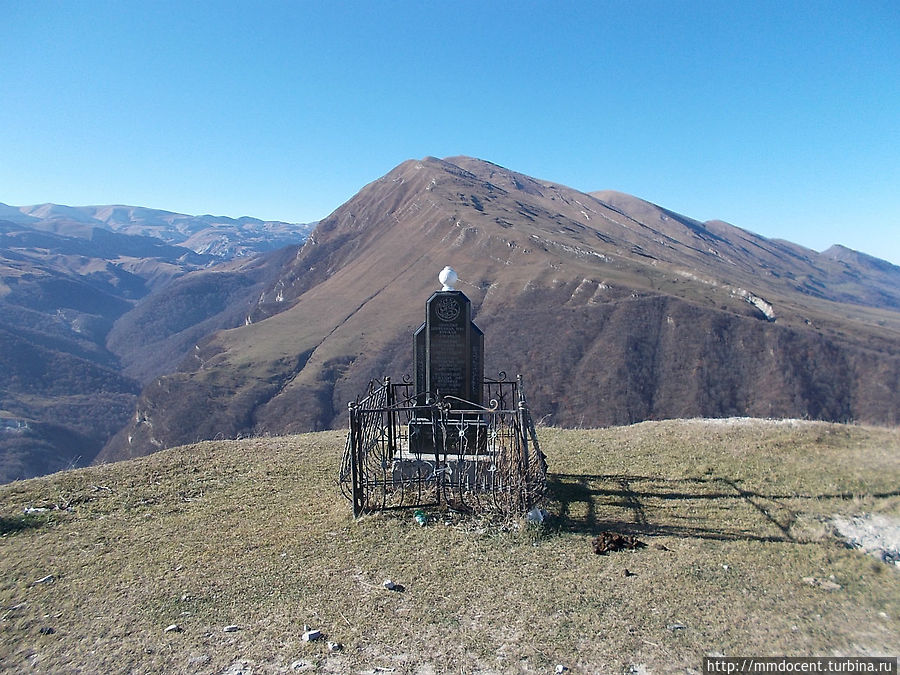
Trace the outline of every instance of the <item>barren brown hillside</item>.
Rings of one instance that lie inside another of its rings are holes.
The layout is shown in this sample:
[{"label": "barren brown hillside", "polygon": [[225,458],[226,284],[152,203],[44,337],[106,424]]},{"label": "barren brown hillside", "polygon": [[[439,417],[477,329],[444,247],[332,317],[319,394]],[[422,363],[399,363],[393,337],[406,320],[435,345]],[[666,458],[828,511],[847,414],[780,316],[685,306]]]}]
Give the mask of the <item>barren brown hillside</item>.
[{"label": "barren brown hillside", "polygon": [[481,160],[461,157],[406,162],[372,183],[325,219],[264,293],[243,326],[206,339],[175,375],[155,379],[143,392],[133,422],[106,447],[101,459],[123,458],[206,438],[316,430],[343,425],[346,406],[372,378],[411,374],[412,333],[443,265],[454,266],[485,335],[487,372],[523,373],[534,413],[552,424],[596,426],[672,417],[745,415],[897,423],[900,405],[900,268],[876,268],[759,236],[721,222],[704,224],[629,196],[607,192],[588,194],[516,173]]}]

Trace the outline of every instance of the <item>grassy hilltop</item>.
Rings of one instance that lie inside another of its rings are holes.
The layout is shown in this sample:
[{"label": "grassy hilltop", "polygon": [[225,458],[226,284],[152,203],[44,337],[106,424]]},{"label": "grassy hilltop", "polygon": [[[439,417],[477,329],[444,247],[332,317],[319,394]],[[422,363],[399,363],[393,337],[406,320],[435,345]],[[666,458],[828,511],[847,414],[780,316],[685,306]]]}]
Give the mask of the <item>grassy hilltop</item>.
[{"label": "grassy hilltop", "polygon": [[[15,672],[150,672],[243,673],[338,672],[551,672],[560,663],[574,673],[699,671],[703,655],[896,655],[900,650],[900,570],[838,542],[826,521],[836,514],[878,513],[900,520],[900,430],[809,422],[729,420],[651,422],[601,430],[538,430],[549,463],[552,517],[542,526],[499,527],[433,511],[428,527],[418,527],[409,511],[354,519],[335,482],[345,434],[337,432],[195,444],[127,462],[71,471],[0,486],[0,670]],[[589,543],[599,532],[613,529],[638,536],[648,547],[598,557]],[[324,632],[321,641],[303,642],[304,624]],[[403,592],[383,588],[387,578],[403,586]],[[340,642],[344,649],[329,652],[327,641]],[[25,516],[26,507],[49,508]]]}]

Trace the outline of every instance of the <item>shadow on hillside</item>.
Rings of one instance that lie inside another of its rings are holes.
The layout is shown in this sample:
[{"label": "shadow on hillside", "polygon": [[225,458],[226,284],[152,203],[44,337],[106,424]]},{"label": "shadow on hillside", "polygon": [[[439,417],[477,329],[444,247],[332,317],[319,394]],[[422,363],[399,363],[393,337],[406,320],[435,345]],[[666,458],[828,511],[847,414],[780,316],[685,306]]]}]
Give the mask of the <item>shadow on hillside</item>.
[{"label": "shadow on hillside", "polygon": [[39,528],[47,524],[47,518],[43,517],[25,514],[27,515],[10,517],[0,516],[0,536],[14,533],[26,530]]},{"label": "shadow on hillside", "polygon": [[[554,525],[561,531],[585,534],[593,536],[605,531],[652,536],[669,536],[709,539],[796,542],[790,531],[800,513],[788,505],[788,501],[833,499],[844,500],[855,498],[852,493],[814,494],[767,494],[745,489],[732,479],[711,477],[701,478],[668,479],[634,475],[588,475],[549,473],[548,478],[548,493]],[[870,495],[876,498],[900,496],[898,491]]]}]

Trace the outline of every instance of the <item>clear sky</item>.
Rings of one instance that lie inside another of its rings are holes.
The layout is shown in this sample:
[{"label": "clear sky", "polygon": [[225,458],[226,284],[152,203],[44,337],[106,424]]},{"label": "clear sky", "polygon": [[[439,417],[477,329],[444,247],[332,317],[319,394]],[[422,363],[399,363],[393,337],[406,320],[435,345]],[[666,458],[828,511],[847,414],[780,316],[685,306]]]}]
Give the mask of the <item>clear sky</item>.
[{"label": "clear sky", "polygon": [[137,0],[0,0],[0,202],[17,205],[51,202],[73,205],[120,203],[178,211],[305,222],[320,219],[406,158],[466,154],[582,190],[618,189],[700,220],[721,219],[769,237],[784,238],[820,251],[837,242],[900,264],[900,3],[895,0],[828,1],[750,0],[571,2],[482,0],[217,2]]}]

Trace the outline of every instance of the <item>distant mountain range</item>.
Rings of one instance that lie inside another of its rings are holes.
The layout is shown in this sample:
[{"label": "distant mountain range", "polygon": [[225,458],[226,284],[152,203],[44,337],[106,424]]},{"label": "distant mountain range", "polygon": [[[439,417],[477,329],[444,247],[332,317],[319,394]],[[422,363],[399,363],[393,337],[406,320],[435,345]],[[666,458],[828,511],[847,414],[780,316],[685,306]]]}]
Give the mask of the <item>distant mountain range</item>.
[{"label": "distant mountain range", "polygon": [[[454,266],[485,336],[486,375],[522,373],[533,414],[545,423],[563,426],[600,426],[676,417],[798,417],[897,425],[900,413],[900,267],[836,245],[822,254],[782,240],[770,240],[720,221],[701,222],[629,195],[613,192],[584,193],[468,157],[404,161],[333,212],[305,239],[271,251],[288,224],[184,216],[130,207],[2,207],[0,213],[0,350],[0,418],[0,481],[64,467],[77,449],[80,463],[126,458],[197,440],[344,427],[347,407],[374,377],[411,375],[414,332],[443,265]],[[207,244],[232,223],[219,248]]]},{"label": "distant mountain range", "polygon": [[121,234],[158,239],[165,243],[183,247],[203,255],[210,255],[222,259],[229,259],[271,250],[293,244],[302,243],[314,227],[315,223],[300,224],[277,221],[265,221],[249,217],[234,218],[208,215],[194,216],[148,208],[118,205],[73,207],[54,204],[46,204],[17,207],[0,203],[0,219],[37,230],[48,231],[71,237],[90,238],[96,228]]},{"label": "distant mountain range", "polygon": [[[264,222],[249,218],[238,219],[197,217],[133,207],[71,207],[47,204],[33,207],[0,206],[0,482],[91,462],[113,432],[121,428],[132,413],[143,379],[172,370],[194,340],[210,331],[242,322],[257,284],[265,277],[267,259],[279,260],[269,249],[304,241],[312,225]],[[188,276],[174,291],[172,281]],[[129,339],[118,339],[125,331]]]}]

